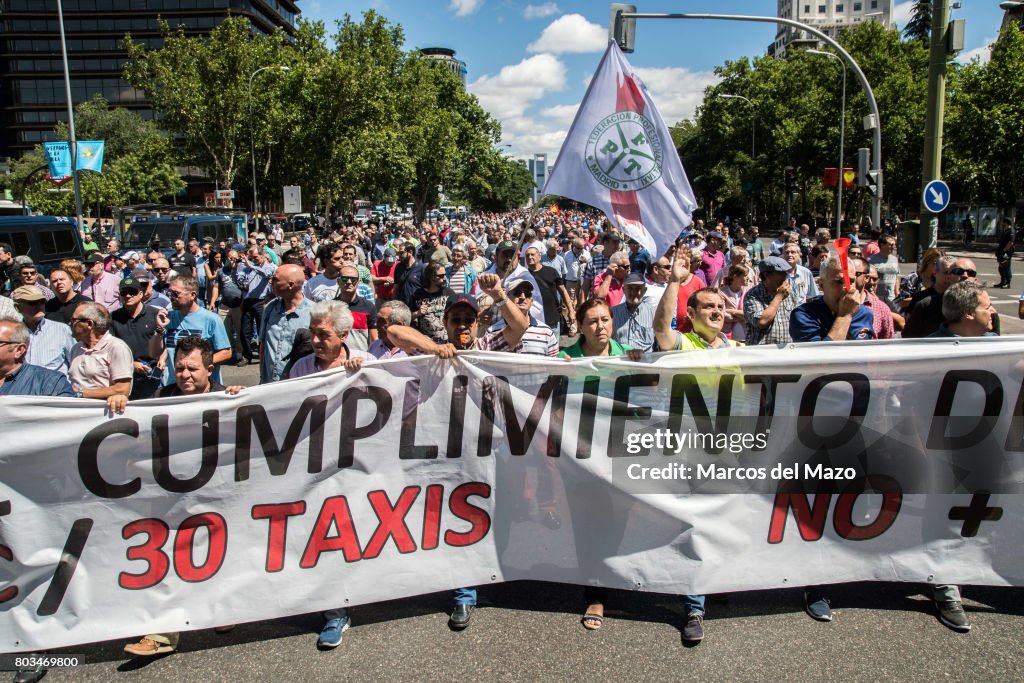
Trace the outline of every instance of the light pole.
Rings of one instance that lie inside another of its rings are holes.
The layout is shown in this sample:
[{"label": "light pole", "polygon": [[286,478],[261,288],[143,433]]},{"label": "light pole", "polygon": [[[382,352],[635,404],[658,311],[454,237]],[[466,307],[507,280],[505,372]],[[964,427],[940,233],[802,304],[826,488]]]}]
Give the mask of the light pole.
[{"label": "light pole", "polygon": [[248,83],[248,90],[250,129],[250,142],[252,165],[252,181],[254,225],[257,232],[259,229],[259,218],[256,173],[256,164],[254,140],[254,126],[253,117],[252,94],[251,90],[254,77],[259,73],[268,69],[276,68],[283,72],[290,72],[290,67],[282,65],[270,65],[258,69],[251,74]]},{"label": "light pole", "polygon": [[696,13],[641,13],[635,11],[635,6],[613,3],[611,20],[609,26],[609,38],[617,41],[621,47],[625,43],[632,52],[635,40],[635,23],[628,20],[643,19],[720,20],[772,23],[799,29],[832,47],[853,72],[865,93],[870,114],[865,119],[865,130],[871,130],[873,139],[870,171],[876,183],[872,201],[872,225],[880,225],[881,201],[883,194],[881,123],[877,101],[863,70],[847,51],[834,39],[820,29],[802,22],[779,17],[752,15],[737,15]]},{"label": "light pole", "polygon": [[750,221],[752,226],[755,222],[756,208],[754,186],[754,167],[756,155],[756,108],[752,101],[745,97],[740,95],[730,94],[720,94],[719,97],[729,99],[737,99],[746,102],[751,108],[751,208]]},{"label": "light pole", "polygon": [[813,49],[809,49],[805,51],[809,54],[819,55],[834,59],[838,62],[842,70],[841,122],[840,127],[839,158],[839,176],[837,186],[836,225],[836,237],[841,237],[842,199],[844,181],[844,159],[845,125],[846,81],[846,65],[838,56],[833,53]]},{"label": "light pole", "polygon": [[77,143],[68,62],[66,38],[63,20],[62,1],[57,0],[58,18],[65,89],[69,128],[69,147],[76,211],[77,227],[81,233],[85,227],[83,223],[80,185],[78,176],[76,172],[77,166]]}]

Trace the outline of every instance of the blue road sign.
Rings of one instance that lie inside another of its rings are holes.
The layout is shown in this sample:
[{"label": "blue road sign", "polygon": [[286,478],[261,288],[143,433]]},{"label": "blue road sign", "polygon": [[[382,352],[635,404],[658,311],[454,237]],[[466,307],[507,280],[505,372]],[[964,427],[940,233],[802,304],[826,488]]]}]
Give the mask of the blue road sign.
[{"label": "blue road sign", "polygon": [[938,179],[929,182],[924,189],[922,198],[925,206],[931,213],[940,213],[946,209],[951,199],[951,193],[947,184],[943,181]]}]

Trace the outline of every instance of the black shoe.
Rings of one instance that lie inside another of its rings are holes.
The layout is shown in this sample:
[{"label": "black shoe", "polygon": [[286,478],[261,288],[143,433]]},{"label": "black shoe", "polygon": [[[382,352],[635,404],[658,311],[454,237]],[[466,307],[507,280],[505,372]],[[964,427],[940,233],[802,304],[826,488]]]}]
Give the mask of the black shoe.
[{"label": "black shoe", "polygon": [[562,521],[559,515],[553,511],[548,511],[543,514],[541,518],[542,524],[549,529],[554,530],[560,529],[562,525]]},{"label": "black shoe", "polygon": [[20,669],[14,674],[13,683],[34,683],[40,680],[46,675],[47,671],[46,669],[40,667],[32,669]]},{"label": "black shoe", "polygon": [[449,627],[453,630],[461,631],[467,627],[470,623],[472,612],[474,605],[462,604],[456,604],[452,611],[449,622]]}]

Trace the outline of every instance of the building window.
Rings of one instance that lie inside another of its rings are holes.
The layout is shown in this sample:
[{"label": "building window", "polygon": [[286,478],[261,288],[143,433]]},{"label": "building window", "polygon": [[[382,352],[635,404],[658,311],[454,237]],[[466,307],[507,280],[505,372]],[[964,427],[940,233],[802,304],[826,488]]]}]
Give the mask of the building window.
[{"label": "building window", "polygon": [[856,1],[853,5],[853,11],[856,12],[860,12],[862,9],[862,3]]},{"label": "building window", "polygon": [[827,9],[826,5],[819,5],[818,8],[818,13],[822,14],[826,13]]},{"label": "building window", "polygon": [[811,13],[811,6],[809,5],[805,5],[804,8],[804,14],[807,15]]},{"label": "building window", "polygon": [[878,7],[878,0],[871,0],[871,9],[877,9]]},{"label": "building window", "polygon": [[837,4],[835,7],[835,12],[838,13],[843,13],[844,11],[844,5],[842,4]]}]

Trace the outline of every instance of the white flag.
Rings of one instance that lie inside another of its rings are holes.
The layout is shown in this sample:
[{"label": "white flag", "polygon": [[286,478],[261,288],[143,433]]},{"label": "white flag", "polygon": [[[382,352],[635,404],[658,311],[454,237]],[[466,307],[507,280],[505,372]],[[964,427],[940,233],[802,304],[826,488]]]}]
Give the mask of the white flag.
[{"label": "white flag", "polygon": [[671,137],[647,89],[614,41],[610,42],[559,154],[556,166],[544,186],[543,193],[567,197],[601,209],[620,230],[643,245],[655,257],[664,254],[677,236],[689,223],[697,204]]}]

